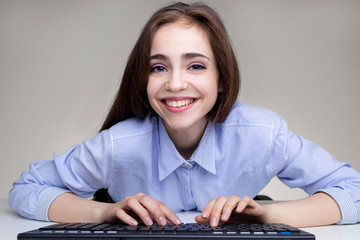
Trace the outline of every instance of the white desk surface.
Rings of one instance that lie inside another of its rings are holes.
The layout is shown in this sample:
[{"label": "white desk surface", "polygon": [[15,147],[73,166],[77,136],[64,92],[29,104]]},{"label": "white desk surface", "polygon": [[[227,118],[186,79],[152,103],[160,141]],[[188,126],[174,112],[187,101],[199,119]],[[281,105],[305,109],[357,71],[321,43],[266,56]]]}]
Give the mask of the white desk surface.
[{"label": "white desk surface", "polygon": [[[6,199],[0,199],[0,240],[13,240],[17,239],[17,235],[18,233],[27,231],[48,225],[53,224],[53,223],[30,220],[24,218],[20,216],[11,209],[8,204]],[[302,228],[304,230],[314,234],[317,240],[353,240],[360,239],[360,224],[353,225],[334,225],[322,227]],[[182,212],[177,214],[183,222],[194,222],[194,217],[199,214],[196,212]]]}]

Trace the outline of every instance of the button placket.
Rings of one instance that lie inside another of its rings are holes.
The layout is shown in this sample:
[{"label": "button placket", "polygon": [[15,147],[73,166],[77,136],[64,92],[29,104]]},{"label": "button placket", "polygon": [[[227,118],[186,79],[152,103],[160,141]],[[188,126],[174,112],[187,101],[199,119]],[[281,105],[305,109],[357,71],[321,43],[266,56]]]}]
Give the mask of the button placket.
[{"label": "button placket", "polygon": [[191,190],[190,179],[191,181],[191,171],[192,165],[189,163],[184,163],[180,169],[181,176],[183,185],[183,194],[186,207],[186,210],[190,210],[195,208],[196,206],[193,201]]}]

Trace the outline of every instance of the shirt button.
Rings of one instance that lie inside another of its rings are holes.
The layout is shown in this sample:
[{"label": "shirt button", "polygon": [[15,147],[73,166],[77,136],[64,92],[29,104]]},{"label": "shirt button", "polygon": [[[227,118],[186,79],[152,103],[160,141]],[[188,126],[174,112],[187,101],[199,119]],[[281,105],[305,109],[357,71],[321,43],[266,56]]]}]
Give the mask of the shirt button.
[{"label": "shirt button", "polygon": [[192,167],[192,165],[188,163],[183,163],[182,166],[187,169],[193,168]]},{"label": "shirt button", "polygon": [[184,187],[186,189],[188,189],[188,185],[185,184]]},{"label": "shirt button", "polygon": [[189,199],[187,202],[188,204],[192,204],[192,203]]}]

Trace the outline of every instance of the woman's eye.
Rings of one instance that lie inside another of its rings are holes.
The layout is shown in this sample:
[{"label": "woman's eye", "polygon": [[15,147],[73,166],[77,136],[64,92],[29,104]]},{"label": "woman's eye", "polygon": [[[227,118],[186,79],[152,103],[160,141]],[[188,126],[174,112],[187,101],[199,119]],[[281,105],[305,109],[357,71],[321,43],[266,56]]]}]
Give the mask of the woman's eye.
[{"label": "woman's eye", "polygon": [[196,70],[194,71],[199,70],[206,69],[205,66],[204,66],[200,64],[194,64],[190,66],[189,69],[192,70]]},{"label": "woman's eye", "polygon": [[165,72],[168,70],[163,66],[158,65],[156,66],[151,67],[150,72],[157,72],[155,73],[161,72]]}]

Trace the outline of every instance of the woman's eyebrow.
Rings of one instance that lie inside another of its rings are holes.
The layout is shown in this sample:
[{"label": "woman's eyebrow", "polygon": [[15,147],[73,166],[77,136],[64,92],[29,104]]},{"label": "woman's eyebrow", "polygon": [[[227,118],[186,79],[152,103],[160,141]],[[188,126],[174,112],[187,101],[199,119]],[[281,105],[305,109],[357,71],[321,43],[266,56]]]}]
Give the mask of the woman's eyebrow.
[{"label": "woman's eyebrow", "polygon": [[207,60],[211,61],[210,58],[200,53],[192,52],[191,53],[187,53],[183,54],[182,58],[185,59],[190,59],[198,57],[206,58]]},{"label": "woman's eyebrow", "polygon": [[[211,61],[209,57],[208,57],[203,54],[195,52],[190,52],[192,53],[184,53],[182,56],[183,59],[190,59],[198,57],[206,58],[207,60]],[[151,56],[150,55],[150,60],[156,59],[159,60],[167,60],[170,58],[165,55],[161,54],[156,54]]]},{"label": "woman's eyebrow", "polygon": [[154,59],[161,60],[168,60],[168,57],[162,54],[157,54],[150,56],[150,60]]}]

